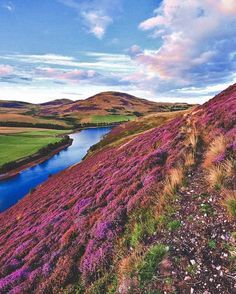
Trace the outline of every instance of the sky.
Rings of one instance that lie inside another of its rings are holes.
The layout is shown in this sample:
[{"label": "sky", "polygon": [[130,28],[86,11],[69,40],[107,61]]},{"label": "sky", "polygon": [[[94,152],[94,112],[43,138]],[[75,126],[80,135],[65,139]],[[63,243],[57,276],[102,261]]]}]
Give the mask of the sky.
[{"label": "sky", "polygon": [[203,103],[220,91],[236,81],[236,4],[235,0],[80,0],[0,0],[0,99],[9,100],[19,100],[38,103],[61,98],[67,98],[75,100],[82,99],[103,91],[119,91],[156,101]]}]

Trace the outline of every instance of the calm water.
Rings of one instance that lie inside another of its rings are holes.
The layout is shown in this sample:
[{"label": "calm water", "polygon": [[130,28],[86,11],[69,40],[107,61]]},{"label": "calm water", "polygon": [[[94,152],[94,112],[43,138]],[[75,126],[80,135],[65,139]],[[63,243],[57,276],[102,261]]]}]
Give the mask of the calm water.
[{"label": "calm water", "polygon": [[80,162],[82,158],[86,155],[87,150],[93,145],[100,141],[101,137],[108,133],[111,128],[107,127],[103,127],[99,128],[95,128],[82,130],[81,132],[69,135],[73,138],[73,142],[71,146],[64,150],[43,163],[37,165],[33,167],[23,171],[17,176],[11,179],[4,181],[0,182],[0,212],[4,211],[26,195],[29,191],[41,183],[47,180],[48,176],[59,172],[76,163]]}]

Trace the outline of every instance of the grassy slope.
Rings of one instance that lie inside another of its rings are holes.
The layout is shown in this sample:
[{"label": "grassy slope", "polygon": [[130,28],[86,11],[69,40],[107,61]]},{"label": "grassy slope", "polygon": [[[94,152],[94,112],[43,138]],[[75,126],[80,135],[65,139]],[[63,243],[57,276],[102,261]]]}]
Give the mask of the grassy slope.
[{"label": "grassy slope", "polygon": [[[6,135],[0,135],[0,166],[8,162],[17,160],[33,154],[43,147],[47,146],[50,143],[54,143],[60,141],[60,138],[55,136],[57,135],[65,133],[65,131],[55,130],[44,130],[26,131],[26,129],[23,129],[25,132]],[[0,130],[1,133],[1,127]],[[10,127],[9,130],[10,133]]]}]

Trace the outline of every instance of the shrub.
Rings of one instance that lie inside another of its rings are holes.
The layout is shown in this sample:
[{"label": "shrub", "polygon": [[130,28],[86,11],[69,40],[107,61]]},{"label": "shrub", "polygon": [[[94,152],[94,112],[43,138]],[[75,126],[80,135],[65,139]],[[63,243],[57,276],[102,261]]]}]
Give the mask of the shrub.
[{"label": "shrub", "polygon": [[223,192],[224,197],[223,201],[223,205],[225,206],[228,213],[230,217],[236,218],[236,191],[230,190],[226,190],[226,188]]},{"label": "shrub", "polygon": [[151,281],[156,274],[156,273],[158,266],[163,259],[167,253],[167,249],[165,245],[161,244],[156,244],[158,245],[153,245],[148,251],[143,258],[143,260],[140,265],[139,272],[139,276],[140,284],[143,285],[147,282]]},{"label": "shrub", "polygon": [[205,167],[209,167],[214,161],[216,158],[216,157],[225,152],[226,146],[226,140],[224,136],[223,135],[219,135],[210,145],[210,146],[207,152],[206,152],[204,164]]},{"label": "shrub", "polygon": [[224,166],[214,166],[210,168],[208,173],[207,180],[211,187],[220,188],[222,186],[225,179],[225,173],[223,167]]},{"label": "shrub", "polygon": [[195,162],[195,157],[193,152],[190,152],[186,154],[185,157],[185,166],[188,167],[193,166]]},{"label": "shrub", "polygon": [[208,170],[207,180],[211,187],[220,188],[221,188],[225,181],[226,180],[231,177],[234,173],[234,165],[233,161],[229,160],[227,160],[222,163],[211,167]]},{"label": "shrub", "polygon": [[169,176],[165,182],[164,191],[165,194],[169,195],[173,195],[176,191],[176,190],[182,182],[184,177],[184,173],[182,168],[180,167],[179,167],[171,170]]}]

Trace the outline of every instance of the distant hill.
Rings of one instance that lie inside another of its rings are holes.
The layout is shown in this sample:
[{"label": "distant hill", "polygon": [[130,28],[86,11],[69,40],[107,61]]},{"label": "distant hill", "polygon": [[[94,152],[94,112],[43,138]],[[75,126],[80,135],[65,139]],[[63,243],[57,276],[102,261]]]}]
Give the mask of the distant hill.
[{"label": "distant hill", "polygon": [[191,107],[186,103],[158,103],[139,98],[125,93],[115,92],[103,92],[95,95],[84,100],[80,100],[73,102],[67,104],[62,107],[53,106],[42,110],[42,114],[61,114],[82,115],[86,114],[107,115],[113,114],[114,115],[131,115],[135,113],[145,114],[155,112],[165,111],[169,111],[174,110],[178,108],[185,109]]},{"label": "distant hill", "polygon": [[33,105],[31,103],[16,101],[8,101],[0,100],[0,109],[1,107],[4,108],[25,108],[31,106],[29,105]]},{"label": "distant hill", "polygon": [[40,104],[35,104],[13,101],[0,101],[0,120],[2,125],[6,121],[11,124],[11,122],[16,122],[16,117],[18,117],[21,125],[25,122],[38,123],[39,120],[45,120],[41,122],[48,126],[54,123],[58,129],[58,125],[63,125],[64,127],[73,128],[82,125],[92,125],[111,124],[118,123],[135,119],[137,117],[146,115],[151,113],[183,110],[191,108],[193,105],[185,103],[158,103],[139,98],[125,93],[115,92],[103,92],[83,100],[73,101],[69,99],[58,99]]},{"label": "distant hill", "polygon": [[46,107],[51,106],[59,106],[68,104],[73,102],[72,100],[68,99],[58,99],[54,100],[47,102],[39,104],[42,106],[48,106]]},{"label": "distant hill", "polygon": [[216,96],[205,104],[172,117],[164,115],[158,123],[153,115],[123,124],[113,129],[102,144],[82,162],[50,178],[11,208],[0,215],[0,293],[145,293],[234,293],[235,286],[236,190],[235,154],[236,148],[236,84]]}]

